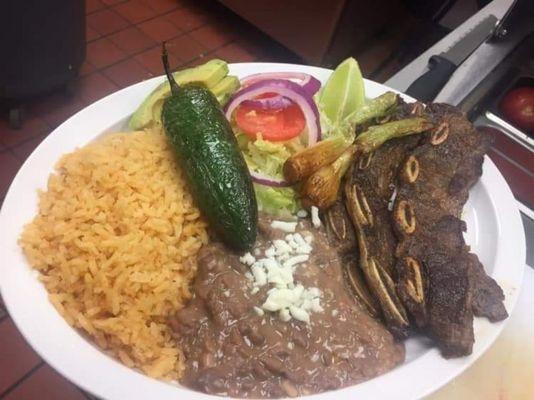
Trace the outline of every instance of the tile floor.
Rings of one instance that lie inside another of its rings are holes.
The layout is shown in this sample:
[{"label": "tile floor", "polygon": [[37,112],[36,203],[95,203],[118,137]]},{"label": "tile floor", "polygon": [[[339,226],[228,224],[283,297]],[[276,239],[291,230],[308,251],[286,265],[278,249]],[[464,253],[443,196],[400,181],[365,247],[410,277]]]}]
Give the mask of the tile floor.
[{"label": "tile floor", "polygon": [[66,119],[89,104],[110,93],[136,82],[161,74],[160,43],[164,40],[168,41],[171,66],[178,68],[201,63],[205,60],[214,57],[223,58],[230,62],[269,61],[299,62],[299,58],[278,45],[225,9],[215,1],[175,0],[86,0],[87,20],[86,36],[87,42],[86,60],[80,69],[80,75],[69,92],[59,90],[39,98],[26,105],[23,128],[16,131],[9,129],[5,110],[0,110],[0,200],[2,200],[9,185],[19,166],[45,136]]}]

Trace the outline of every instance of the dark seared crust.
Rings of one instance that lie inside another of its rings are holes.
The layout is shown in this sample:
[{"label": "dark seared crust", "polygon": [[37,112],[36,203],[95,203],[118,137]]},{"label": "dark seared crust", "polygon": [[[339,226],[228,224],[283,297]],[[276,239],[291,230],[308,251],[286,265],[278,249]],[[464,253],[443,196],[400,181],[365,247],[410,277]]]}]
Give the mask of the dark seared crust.
[{"label": "dark seared crust", "polygon": [[[406,312],[399,297],[394,284],[397,278],[397,274],[394,268],[395,264],[395,250],[397,242],[392,226],[388,207],[395,189],[395,183],[400,163],[405,159],[407,154],[418,145],[421,135],[415,135],[401,139],[397,139],[387,142],[371,154],[357,159],[347,175],[344,192],[346,205],[355,229],[358,240],[360,257],[360,267],[371,292],[377,299],[387,326],[396,335],[401,337],[407,334],[409,323]],[[400,111],[394,118],[400,118],[410,115],[412,105],[403,104]],[[362,221],[356,214],[368,205],[367,212],[370,216],[368,222]],[[359,204],[364,202],[368,204]]]},{"label": "dark seared crust", "polygon": [[473,326],[473,312],[470,306],[472,294],[468,271],[469,267],[467,253],[456,254],[433,252],[424,258],[425,274],[428,284],[427,295],[428,323],[426,330],[438,344],[444,357],[457,357],[471,354],[474,341]]},{"label": "dark seared crust", "polygon": [[[412,160],[416,158],[419,168],[417,178],[410,183],[399,174],[397,195],[393,210],[393,219],[398,241],[396,253],[399,278],[397,282],[398,291],[416,325],[436,340],[445,357],[461,356],[471,353],[473,340],[473,311],[494,320],[507,317],[502,302],[504,297],[497,284],[485,274],[475,255],[470,254],[462,235],[465,225],[460,218],[470,188],[478,179],[482,173],[483,158],[489,147],[492,139],[477,131],[460,111],[448,105],[431,104],[426,111],[438,128],[425,137],[423,142],[408,155]],[[420,268],[423,283],[424,295],[421,301],[414,301],[412,276],[414,272],[407,267],[407,260],[413,260]]]},{"label": "dark seared crust", "polygon": [[494,322],[502,320],[506,318],[508,314],[503,304],[504,298],[504,293],[498,284],[490,277],[486,274],[482,265],[475,254],[470,254],[471,260],[471,279],[473,283],[473,311],[475,316],[487,317],[490,321]]},{"label": "dark seared crust", "polygon": [[[473,289],[471,277],[469,273],[471,258],[464,243],[462,233],[465,229],[465,222],[453,216],[444,216],[437,224],[425,231],[417,232],[417,239],[414,235],[404,242],[405,253],[399,257],[398,265],[400,276],[398,283],[399,290],[407,308],[414,319],[417,326],[434,338],[440,347],[445,357],[451,357],[465,355],[470,353],[474,342],[473,329],[472,295]],[[413,301],[406,293],[405,261],[406,257],[411,257],[419,262],[422,268],[424,294],[423,301],[419,303]]]},{"label": "dark seared crust", "polygon": [[339,198],[330,208],[323,213],[323,220],[325,227],[326,235],[329,243],[337,252],[342,260],[344,268],[345,281],[349,289],[356,299],[358,304],[373,318],[378,318],[380,315],[380,307],[376,299],[370,292],[358,263],[359,255],[358,244],[355,231],[343,201]]},{"label": "dark seared crust", "polygon": [[344,203],[339,198],[329,209],[325,211],[322,218],[325,225],[327,237],[330,245],[334,247],[341,256],[350,255],[357,255],[358,249],[355,233]]}]

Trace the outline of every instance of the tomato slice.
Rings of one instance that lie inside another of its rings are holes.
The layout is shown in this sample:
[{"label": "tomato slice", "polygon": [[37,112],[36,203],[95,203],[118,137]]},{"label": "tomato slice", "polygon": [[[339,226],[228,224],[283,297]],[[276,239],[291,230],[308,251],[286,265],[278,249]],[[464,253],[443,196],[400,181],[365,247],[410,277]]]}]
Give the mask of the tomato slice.
[{"label": "tomato slice", "polygon": [[265,110],[252,106],[240,104],[237,108],[234,114],[236,123],[243,132],[253,139],[255,139],[261,134],[262,138],[269,141],[285,141],[298,136],[305,127],[305,118],[300,108],[295,103],[283,109]]}]

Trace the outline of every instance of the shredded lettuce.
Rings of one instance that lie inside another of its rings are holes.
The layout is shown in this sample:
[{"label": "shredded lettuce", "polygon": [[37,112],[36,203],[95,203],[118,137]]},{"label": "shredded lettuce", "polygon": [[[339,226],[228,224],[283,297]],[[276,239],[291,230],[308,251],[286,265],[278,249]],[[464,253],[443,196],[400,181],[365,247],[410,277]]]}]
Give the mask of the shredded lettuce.
[{"label": "shredded lettuce", "polygon": [[284,163],[290,156],[303,149],[304,147],[297,138],[292,140],[281,142],[272,142],[264,140],[260,137],[254,140],[236,130],[235,130],[239,146],[244,156],[248,166],[253,170],[276,178],[283,179],[283,173],[282,169]]},{"label": "shredded lettuce", "polygon": [[[314,98],[319,110],[322,139],[343,136],[347,141],[352,142],[355,136],[354,129],[346,117],[360,107],[365,100],[363,79],[356,60],[349,58],[339,65],[323,87],[315,94]],[[233,127],[239,146],[250,169],[274,178],[283,179],[283,166],[286,160],[294,154],[304,149],[307,138],[304,131],[299,137],[283,142],[274,142],[263,140],[260,135],[254,140],[239,130],[234,121],[232,121]],[[258,184],[254,184],[258,203],[260,210],[276,215],[293,214],[300,209],[294,188],[276,188]]]},{"label": "shredded lettuce", "polygon": [[259,210],[269,214],[281,217],[288,216],[295,214],[300,208],[298,201],[296,197],[296,193],[294,189],[289,187],[287,188],[277,188],[254,183],[254,187],[258,204]]},{"label": "shredded lettuce", "polygon": [[[238,126],[233,126],[239,146],[250,169],[274,178],[283,179],[283,164],[290,156],[305,148],[299,137],[294,139],[282,142],[273,142],[261,139],[261,136],[254,140],[239,130]],[[299,208],[295,190],[291,188],[277,188],[258,184],[254,184],[259,209],[270,214],[281,216],[288,216],[297,212]]]}]

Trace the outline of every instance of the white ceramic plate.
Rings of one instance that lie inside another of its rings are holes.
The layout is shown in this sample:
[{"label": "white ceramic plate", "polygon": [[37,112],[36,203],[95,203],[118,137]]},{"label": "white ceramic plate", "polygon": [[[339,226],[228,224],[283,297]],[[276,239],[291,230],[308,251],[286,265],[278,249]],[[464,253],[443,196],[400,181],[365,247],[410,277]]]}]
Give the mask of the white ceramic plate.
[{"label": "white ceramic plate", "polygon": [[[213,397],[150,378],[124,366],[100,351],[66,323],[49,302],[44,288],[28,265],[17,243],[24,224],[29,223],[37,212],[37,189],[46,187],[48,177],[61,155],[87,143],[104,133],[121,129],[131,114],[150,91],[161,82],[163,78],[155,78],[124,89],[98,101],[67,120],[45,139],[21,167],[6,196],[0,215],[0,289],[9,313],[28,342],[49,364],[77,385],[102,398],[110,400],[131,400],[152,398],[160,400],[203,399]],[[482,178],[471,191],[469,200],[465,208],[465,217],[468,227],[467,240],[488,271],[504,289],[506,296],[505,306],[509,312],[513,309],[521,283],[525,261],[525,240],[520,218],[514,199],[504,179],[491,161],[486,158]],[[407,356],[404,364],[386,374],[361,384],[336,391],[309,396],[314,399],[335,400],[342,398],[395,399],[418,399],[439,388],[474,362],[493,342],[501,331],[505,322],[490,324],[485,320],[477,319],[474,324],[476,340],[472,356],[445,361],[423,338],[412,338],[407,343]],[[241,77],[254,73],[270,71],[300,71],[310,73],[324,82],[332,71],[320,68],[282,64],[231,64],[231,72]],[[365,81],[366,96],[373,98],[390,89],[375,82]]]}]

